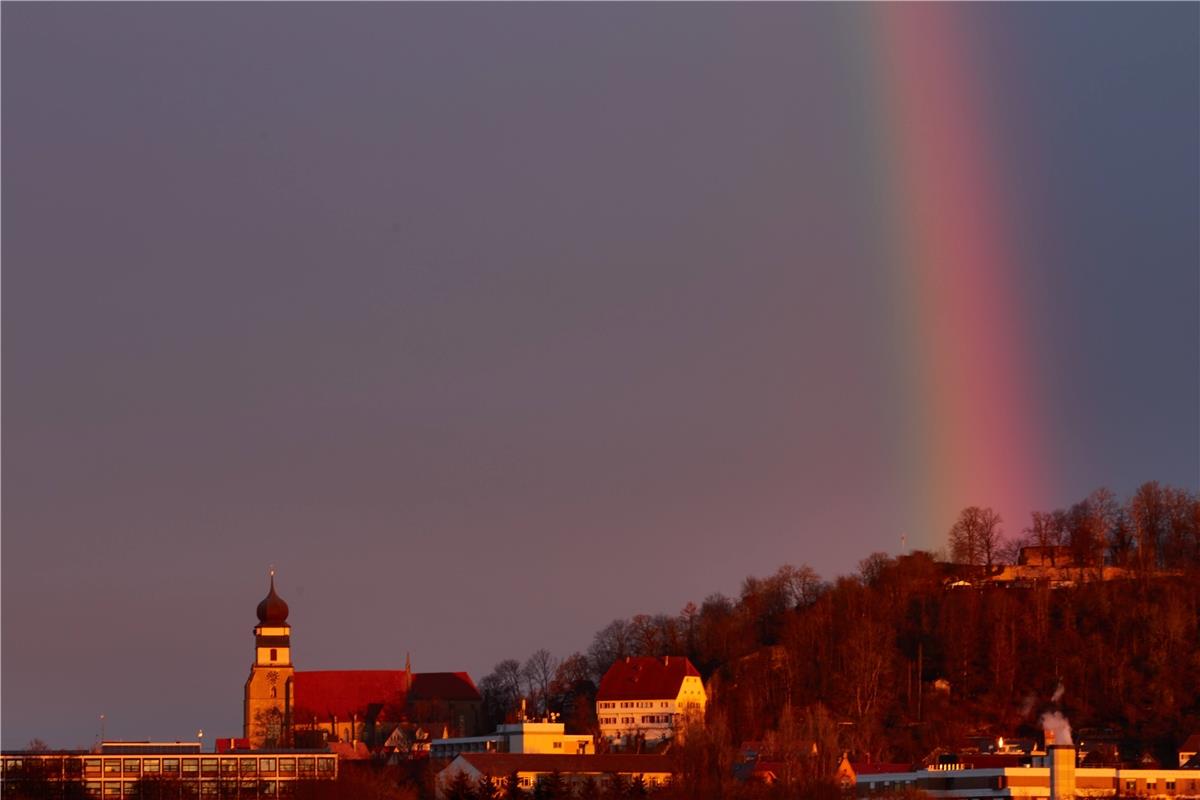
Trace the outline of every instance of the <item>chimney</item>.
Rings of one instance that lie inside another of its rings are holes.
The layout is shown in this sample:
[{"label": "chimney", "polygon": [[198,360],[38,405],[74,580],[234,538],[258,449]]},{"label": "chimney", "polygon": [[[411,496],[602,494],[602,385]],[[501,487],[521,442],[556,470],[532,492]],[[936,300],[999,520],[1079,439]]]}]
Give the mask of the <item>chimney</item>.
[{"label": "chimney", "polygon": [[1074,745],[1057,745],[1049,744],[1047,749],[1050,771],[1050,800],[1074,800],[1076,787],[1075,771],[1076,761],[1076,751]]}]

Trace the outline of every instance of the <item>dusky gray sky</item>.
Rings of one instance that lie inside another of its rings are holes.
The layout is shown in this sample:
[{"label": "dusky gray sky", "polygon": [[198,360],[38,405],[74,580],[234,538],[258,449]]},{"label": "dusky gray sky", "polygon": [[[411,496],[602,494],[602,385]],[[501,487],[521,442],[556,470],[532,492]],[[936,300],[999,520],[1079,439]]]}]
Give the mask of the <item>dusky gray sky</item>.
[{"label": "dusky gray sky", "polygon": [[[949,484],[924,456],[912,410],[929,394],[916,366],[937,350],[904,322],[920,309],[895,231],[914,198],[943,179],[935,173],[894,180],[904,152],[896,124],[912,97],[889,89],[880,7],[864,5],[392,4],[3,4],[3,335],[2,744],[12,749],[37,736],[58,747],[90,745],[104,713],[110,739],[238,736],[255,610],[273,563],[290,610],[297,668],[401,668],[487,673],[495,662],[543,647],[565,657],[616,616],[675,611],[788,563],[808,563],[827,578],[851,572],[869,552],[940,546],[958,507],[995,504],[1017,534],[1033,509],[1062,507],[1105,485],[1124,497],[1145,480],[1200,487],[1200,46],[1197,4],[944,5],[959,61],[950,61],[971,102],[945,107],[976,122],[990,182],[978,188],[1002,207],[1010,317],[997,336],[1023,341],[1020,394],[1031,406],[1029,463],[1049,478],[1014,494],[1009,476],[989,473],[987,432],[968,437],[970,492],[922,505],[910,497]],[[971,356],[972,331],[941,332]]]}]

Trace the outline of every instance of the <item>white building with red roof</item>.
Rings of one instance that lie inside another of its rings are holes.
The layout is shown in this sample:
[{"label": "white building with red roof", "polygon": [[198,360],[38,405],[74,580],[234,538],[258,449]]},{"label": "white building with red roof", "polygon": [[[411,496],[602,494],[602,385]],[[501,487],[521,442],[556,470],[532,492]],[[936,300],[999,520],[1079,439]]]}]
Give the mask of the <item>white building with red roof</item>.
[{"label": "white building with red roof", "polygon": [[642,744],[653,747],[675,738],[689,722],[703,721],[707,698],[700,674],[685,656],[665,656],[660,658],[648,657],[628,657],[613,664],[603,677],[596,696],[596,711],[601,735],[613,750],[639,749]]}]

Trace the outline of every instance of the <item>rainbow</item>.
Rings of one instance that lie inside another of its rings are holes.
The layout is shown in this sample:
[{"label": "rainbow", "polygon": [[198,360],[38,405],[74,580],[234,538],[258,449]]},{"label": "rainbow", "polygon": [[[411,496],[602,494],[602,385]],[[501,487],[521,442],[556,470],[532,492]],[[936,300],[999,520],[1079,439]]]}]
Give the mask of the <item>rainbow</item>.
[{"label": "rainbow", "polygon": [[920,547],[940,547],[959,510],[968,505],[990,505],[1002,513],[1010,536],[1022,530],[1033,502],[1049,495],[1047,464],[1037,449],[1041,441],[1028,314],[1015,287],[1017,261],[1012,243],[1014,206],[1003,194],[1003,165],[994,142],[990,142],[986,82],[971,60],[961,20],[969,10],[950,4],[876,3],[859,9],[867,19],[868,82],[874,86],[874,159],[883,177],[879,207],[887,232],[886,254],[895,283],[896,325],[914,362],[898,370],[903,419],[909,421],[899,443],[908,496],[909,544]]}]

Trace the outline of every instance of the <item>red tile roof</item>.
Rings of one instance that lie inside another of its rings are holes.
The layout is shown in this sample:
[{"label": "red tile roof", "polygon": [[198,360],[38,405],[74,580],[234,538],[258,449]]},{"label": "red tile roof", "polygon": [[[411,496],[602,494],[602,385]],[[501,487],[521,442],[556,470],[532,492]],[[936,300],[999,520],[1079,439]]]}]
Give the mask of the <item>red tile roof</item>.
[{"label": "red tile roof", "polygon": [[418,673],[413,675],[413,683],[409,693],[411,700],[426,700],[437,699],[449,701],[481,701],[481,695],[469,675],[464,672],[437,672],[433,673]]},{"label": "red tile roof", "polygon": [[297,723],[306,724],[314,715],[323,723],[335,716],[341,721],[349,721],[355,713],[361,719],[378,713],[379,707],[386,705],[405,705],[408,688],[408,673],[402,670],[332,670],[328,671],[296,671],[293,678],[294,716]]},{"label": "red tile roof", "polygon": [[629,700],[672,699],[677,698],[684,678],[690,676],[699,677],[699,673],[687,658],[682,656],[671,656],[662,658],[644,657],[632,657],[621,660],[612,665],[602,679],[596,696],[596,700]]},{"label": "red tile roof", "polygon": [[557,771],[564,774],[600,774],[619,773],[623,774],[674,773],[674,764],[667,756],[651,755],[607,754],[579,755],[527,754],[484,752],[460,754],[457,758],[467,761],[480,773],[500,777],[516,772],[528,772],[547,773]]},{"label": "red tile roof", "polygon": [[907,763],[898,763],[876,762],[872,763],[862,762],[851,763],[851,768],[856,775],[873,774],[903,773],[912,771],[912,765]]},{"label": "red tile roof", "polygon": [[323,724],[335,715],[339,721],[349,721],[356,713],[360,719],[375,717],[384,706],[404,706],[414,700],[481,701],[481,696],[469,675],[465,672],[413,673],[409,684],[409,673],[403,670],[331,670],[327,671],[296,671],[293,678],[294,714],[296,722],[303,725],[316,716]]}]

